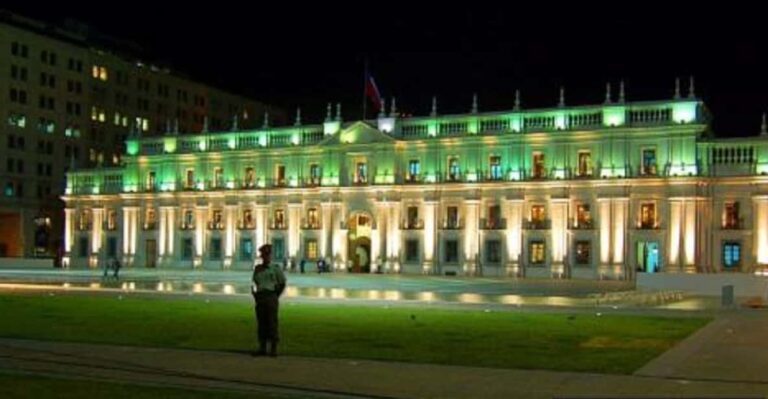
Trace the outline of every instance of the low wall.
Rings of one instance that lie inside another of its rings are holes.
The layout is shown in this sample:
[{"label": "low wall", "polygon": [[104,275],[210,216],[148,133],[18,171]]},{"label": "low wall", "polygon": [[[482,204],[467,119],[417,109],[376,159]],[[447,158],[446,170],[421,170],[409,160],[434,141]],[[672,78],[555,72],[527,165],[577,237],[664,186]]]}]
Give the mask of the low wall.
[{"label": "low wall", "polygon": [[32,268],[34,269],[53,268],[53,258],[26,258],[4,257],[0,257],[0,269],[12,269],[10,268],[28,269]]},{"label": "low wall", "polygon": [[757,276],[750,274],[723,273],[715,274],[679,274],[659,273],[655,274],[637,273],[637,289],[667,290],[678,290],[697,295],[712,296],[720,296],[722,292],[722,286],[729,285],[734,285],[734,297],[760,297],[765,298],[768,293],[768,277]]}]

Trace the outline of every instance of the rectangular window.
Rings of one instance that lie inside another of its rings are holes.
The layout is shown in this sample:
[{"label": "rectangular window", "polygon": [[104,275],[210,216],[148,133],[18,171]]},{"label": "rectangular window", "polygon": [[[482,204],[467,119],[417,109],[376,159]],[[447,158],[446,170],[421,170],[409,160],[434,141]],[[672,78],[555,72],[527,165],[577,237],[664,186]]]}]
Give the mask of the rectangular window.
[{"label": "rectangular window", "polygon": [[591,177],[593,173],[592,168],[591,151],[579,151],[578,156],[578,168],[577,173],[578,177]]},{"label": "rectangular window", "polygon": [[245,261],[249,261],[253,259],[254,251],[253,242],[251,238],[247,237],[241,239],[240,246],[240,258]]},{"label": "rectangular window", "polygon": [[546,219],[546,213],[544,205],[532,205],[531,208],[530,219],[532,223],[537,224],[543,224]]},{"label": "rectangular window", "polygon": [[222,211],[219,209],[214,209],[212,212],[212,218],[210,224],[210,228],[216,230],[223,229],[223,222]]},{"label": "rectangular window", "polygon": [[316,260],[318,257],[318,243],[316,239],[305,239],[305,258],[309,260]]},{"label": "rectangular window", "polygon": [[529,246],[530,258],[530,263],[534,265],[543,265],[546,261],[545,242],[540,240],[531,241]]},{"label": "rectangular window", "polygon": [[582,204],[577,204],[576,209],[576,218],[574,226],[576,228],[591,228],[592,224],[590,208],[589,204],[580,203]]},{"label": "rectangular window", "polygon": [[576,265],[583,265],[587,266],[591,264],[591,245],[590,241],[575,241],[574,260]]},{"label": "rectangular window", "polygon": [[741,242],[727,241],[723,243],[723,264],[726,269],[735,268],[739,267],[741,264]]},{"label": "rectangular window", "polygon": [[406,262],[417,262],[420,260],[419,251],[419,239],[410,239],[406,241]]},{"label": "rectangular window", "polygon": [[189,209],[185,209],[183,212],[182,225],[182,229],[190,229],[194,228],[194,215],[193,210]]},{"label": "rectangular window", "polygon": [[545,161],[545,157],[544,153],[540,152],[533,152],[532,173],[532,177],[536,179],[546,178]]},{"label": "rectangular window", "polygon": [[356,164],[355,171],[354,182],[358,184],[365,184],[368,182],[367,163],[365,162],[357,162]]},{"label": "rectangular window", "polygon": [[215,188],[221,188],[224,186],[223,175],[223,170],[221,167],[218,167],[214,168],[214,179],[213,184]]},{"label": "rectangular window", "polygon": [[418,228],[419,224],[418,206],[409,206],[407,209],[407,215],[406,224],[407,222],[406,228],[411,229]]},{"label": "rectangular window", "polygon": [[658,227],[656,216],[656,210],[655,203],[641,203],[640,226],[641,229],[654,229]]},{"label": "rectangular window", "polygon": [[147,180],[147,190],[150,191],[155,191],[156,189],[156,174],[153,170],[148,173]]},{"label": "rectangular window", "polygon": [[501,157],[499,156],[491,156],[489,161],[490,171],[489,176],[490,180],[501,180],[503,176],[502,174]]},{"label": "rectangular window", "polygon": [[461,177],[461,173],[459,159],[456,157],[450,157],[448,161],[448,181],[458,181]]},{"label": "rectangular window", "polygon": [[642,163],[641,174],[644,175],[653,176],[657,175],[657,169],[656,150],[651,148],[647,148],[642,150]]},{"label": "rectangular window", "polygon": [[254,168],[248,166],[245,170],[245,175],[244,184],[245,188],[251,188],[255,187],[255,173]]},{"label": "rectangular window", "polygon": [[420,161],[418,160],[410,160],[408,166],[408,171],[407,180],[413,182],[417,181],[419,179],[420,171]]},{"label": "rectangular window", "polygon": [[446,227],[449,228],[458,228],[459,224],[458,207],[456,206],[448,206],[447,209],[447,214]]},{"label": "rectangular window", "polygon": [[185,238],[182,240],[182,244],[181,259],[184,260],[192,260],[193,256],[193,242],[192,238]]},{"label": "rectangular window", "polygon": [[723,220],[723,229],[736,229],[740,228],[739,203],[735,201],[725,202]]},{"label": "rectangular window", "polygon": [[241,224],[241,228],[250,229],[256,228],[255,227],[255,226],[251,209],[244,209],[243,212]]},{"label": "rectangular window", "polygon": [[186,171],[185,184],[185,189],[194,189],[195,187],[195,183],[194,170],[192,169],[187,169]]},{"label": "rectangular window", "polygon": [[156,215],[154,209],[147,209],[145,213],[145,218],[144,229],[147,230],[154,230],[156,227]]},{"label": "rectangular window", "polygon": [[285,228],[285,211],[282,209],[276,209],[274,215],[274,228],[279,229]]},{"label": "rectangular window", "polygon": [[310,228],[319,228],[320,222],[319,224],[319,219],[318,212],[317,208],[309,208],[307,212],[307,223]]},{"label": "rectangular window", "polygon": [[221,258],[222,251],[221,244],[221,238],[213,237],[215,238],[211,238],[210,245],[210,259],[213,260],[220,260]]},{"label": "rectangular window", "polygon": [[310,184],[314,186],[317,186],[321,184],[321,173],[320,166],[314,163],[310,165]]},{"label": "rectangular window", "polygon": [[485,254],[486,262],[496,264],[501,261],[501,240],[487,240],[486,243]]},{"label": "rectangular window", "polygon": [[116,230],[117,226],[117,212],[113,209],[107,211],[107,222],[106,224],[107,230]]},{"label": "rectangular window", "polygon": [[445,240],[445,263],[457,263],[459,258],[458,253],[458,240]]},{"label": "rectangular window", "polygon": [[488,212],[486,222],[486,228],[492,229],[501,228],[501,209],[500,205],[492,205],[488,207]]}]

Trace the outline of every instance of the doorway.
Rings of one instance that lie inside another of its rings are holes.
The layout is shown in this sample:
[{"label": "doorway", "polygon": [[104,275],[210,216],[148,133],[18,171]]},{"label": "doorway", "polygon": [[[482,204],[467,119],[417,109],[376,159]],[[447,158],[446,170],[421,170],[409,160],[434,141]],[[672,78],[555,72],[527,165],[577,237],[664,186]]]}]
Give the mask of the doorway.
[{"label": "doorway", "polygon": [[655,273],[659,272],[660,266],[660,260],[659,245],[657,241],[639,241],[637,244],[637,255],[638,271],[649,273]]},{"label": "doorway", "polygon": [[157,241],[154,239],[147,239],[145,246],[145,256],[146,254],[145,260],[147,268],[155,268],[157,259]]},{"label": "doorway", "polygon": [[355,213],[348,219],[348,259],[351,260],[350,272],[355,273],[370,273],[371,269],[371,241],[372,219],[370,215],[366,213]]}]

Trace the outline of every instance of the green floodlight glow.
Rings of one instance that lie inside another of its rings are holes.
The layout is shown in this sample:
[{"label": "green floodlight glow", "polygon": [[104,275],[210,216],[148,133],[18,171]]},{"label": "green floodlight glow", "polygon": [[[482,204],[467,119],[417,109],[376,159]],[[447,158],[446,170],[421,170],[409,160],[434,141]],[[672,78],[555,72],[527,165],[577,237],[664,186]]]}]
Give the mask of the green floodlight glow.
[{"label": "green floodlight glow", "polygon": [[394,176],[392,175],[377,175],[375,179],[376,183],[379,184],[394,184]]},{"label": "green floodlight glow", "polygon": [[519,170],[513,170],[515,171],[510,171],[508,175],[510,180],[514,180],[515,181],[520,180],[521,174]]},{"label": "green floodlight glow", "polygon": [[126,151],[128,155],[134,156],[138,154],[139,152],[139,142],[135,140],[128,140],[126,143]]},{"label": "green floodlight glow", "polygon": [[324,135],[332,135],[336,133],[340,130],[340,122],[338,121],[328,121],[323,124]]},{"label": "green floodlight glow", "polygon": [[198,143],[198,147],[200,151],[205,151],[206,149],[206,143],[204,139],[201,139]]},{"label": "green floodlight glow", "polygon": [[428,128],[428,136],[433,137],[437,136],[438,128],[437,122],[435,121],[430,121],[427,126]]},{"label": "green floodlight glow", "polygon": [[479,131],[479,122],[477,119],[473,119],[468,122],[468,133],[473,134],[477,134]]},{"label": "green floodlight glow", "polygon": [[259,145],[262,147],[266,147],[267,145],[267,137],[266,133],[262,133],[259,137]]},{"label": "green floodlight glow", "polygon": [[177,145],[176,138],[171,137],[167,137],[163,139],[164,148],[164,152],[167,153],[173,153],[177,150]]},{"label": "green floodlight glow", "polygon": [[321,180],[321,185],[324,186],[338,186],[339,184],[339,180],[338,176],[323,176]]},{"label": "green floodlight glow", "polygon": [[672,117],[673,121],[681,124],[694,122],[696,120],[697,102],[693,101],[685,101],[683,102],[679,102],[673,103],[672,108]]},{"label": "green floodlight glow", "polygon": [[298,132],[294,133],[293,132],[291,139],[291,143],[294,145],[299,145],[300,143],[300,136]]},{"label": "green floodlight glow", "polygon": [[555,115],[555,128],[558,130],[565,130],[566,128],[566,115],[563,113],[559,113]]},{"label": "green floodlight glow", "polygon": [[603,108],[603,125],[607,127],[616,127],[621,126],[625,124],[625,120],[626,114],[624,106],[608,106]]},{"label": "green floodlight glow", "polygon": [[670,166],[670,175],[675,176],[693,176],[697,175],[697,169],[696,165],[692,164],[679,164]]},{"label": "green floodlight glow", "polygon": [[92,189],[92,193],[95,194],[99,194],[100,192],[100,190],[98,186],[94,186]]},{"label": "green floodlight glow", "polygon": [[436,180],[436,175],[433,173],[429,174],[426,174],[425,177],[424,181],[428,183],[435,183],[437,179]]},{"label": "green floodlight glow", "polygon": [[510,119],[510,127],[512,131],[517,132],[521,132],[522,130],[522,116],[519,114],[514,114]]},{"label": "green floodlight glow", "polygon": [[234,150],[236,147],[236,139],[235,137],[231,137],[229,138],[228,139],[228,148]]},{"label": "green floodlight glow", "polygon": [[466,174],[466,180],[469,182],[476,182],[478,178],[477,173],[475,172],[471,172]]}]

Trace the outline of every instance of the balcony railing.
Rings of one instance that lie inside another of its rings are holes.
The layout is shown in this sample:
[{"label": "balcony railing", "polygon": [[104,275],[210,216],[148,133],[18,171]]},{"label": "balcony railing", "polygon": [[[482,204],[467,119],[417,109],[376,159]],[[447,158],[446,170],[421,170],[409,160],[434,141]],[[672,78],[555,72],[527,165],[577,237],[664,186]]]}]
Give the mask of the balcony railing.
[{"label": "balcony railing", "polygon": [[195,227],[194,221],[190,223],[182,221],[179,226],[180,230],[193,230]]},{"label": "balcony railing", "polygon": [[422,179],[421,175],[417,174],[410,174],[410,173],[404,175],[404,183],[407,184],[417,184],[421,183],[423,179]]},{"label": "balcony railing", "polygon": [[319,220],[308,220],[303,218],[300,225],[301,229],[306,230],[318,230],[322,228],[321,224]]},{"label": "balcony railing", "polygon": [[242,230],[251,230],[255,229],[256,225],[256,223],[252,220],[246,221],[242,220],[238,220],[236,225],[237,229]]},{"label": "balcony railing", "polygon": [[424,223],[422,219],[407,219],[402,221],[401,226],[401,230],[420,230],[424,228]]},{"label": "balcony railing", "polygon": [[208,230],[223,230],[224,228],[224,222],[222,221],[208,221],[207,226]]},{"label": "balcony railing", "polygon": [[118,228],[118,226],[116,222],[108,223],[110,222],[104,221],[102,225],[102,228],[106,231],[116,231]]},{"label": "balcony railing", "polygon": [[287,224],[285,220],[276,222],[277,221],[271,220],[270,219],[268,226],[270,230],[286,230],[287,228]]},{"label": "balcony railing", "polygon": [[92,222],[88,221],[90,222],[81,222],[77,224],[77,230],[82,231],[87,231],[92,229]]},{"label": "balcony railing", "polygon": [[464,222],[463,218],[456,219],[450,218],[444,218],[440,224],[440,229],[447,230],[459,230],[464,229]]},{"label": "balcony railing", "polygon": [[592,219],[586,219],[570,218],[568,224],[569,228],[575,230],[594,230],[594,223]]},{"label": "balcony railing", "polygon": [[746,223],[744,219],[745,218],[737,218],[739,219],[727,220],[722,224],[721,229],[724,230],[743,230],[747,229]]},{"label": "balcony railing", "polygon": [[506,218],[482,218],[480,221],[480,229],[485,230],[502,230],[506,229]]},{"label": "balcony railing", "polygon": [[551,219],[541,219],[537,220],[523,220],[523,229],[532,230],[547,230],[551,229]]},{"label": "balcony railing", "polygon": [[157,223],[153,221],[151,222],[146,222],[142,225],[142,229],[145,231],[157,230]]},{"label": "balcony railing", "polygon": [[637,222],[636,227],[639,230],[656,230],[661,228],[661,225],[659,220],[642,220]]}]

